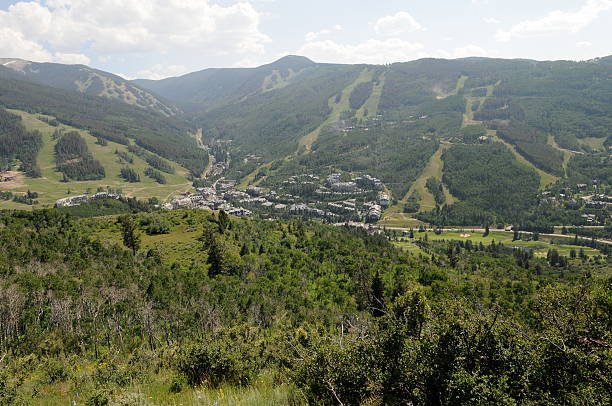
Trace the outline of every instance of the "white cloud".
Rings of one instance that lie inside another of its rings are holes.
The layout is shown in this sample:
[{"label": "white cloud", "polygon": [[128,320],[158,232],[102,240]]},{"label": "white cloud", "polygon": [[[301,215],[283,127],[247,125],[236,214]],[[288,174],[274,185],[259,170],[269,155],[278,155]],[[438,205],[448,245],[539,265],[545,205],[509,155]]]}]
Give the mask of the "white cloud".
[{"label": "white cloud", "polygon": [[487,18],[483,18],[483,21],[488,24],[499,24],[501,21],[493,17],[485,17]]},{"label": "white cloud", "polygon": [[471,44],[463,47],[456,47],[450,51],[442,50],[438,51],[439,56],[446,58],[455,58],[478,57],[482,57],[488,55],[487,51],[480,47],[476,45]]},{"label": "white cloud", "polygon": [[4,27],[0,29],[0,57],[19,58],[37,62],[55,62],[69,64],[90,64],[90,59],[86,56],[81,54],[69,53],[52,53],[48,51],[38,42],[26,39],[21,32],[16,31],[10,28]]},{"label": "white cloud", "polygon": [[397,36],[405,33],[417,31],[423,28],[420,23],[417,22],[412,15],[406,12],[398,12],[398,13],[378,19],[374,26],[376,33],[386,36]]},{"label": "white cloud", "polygon": [[515,25],[506,31],[500,30],[497,34],[497,40],[502,41],[509,41],[514,38],[522,38],[552,34],[560,32],[570,32],[574,33],[579,31],[598,18],[600,14],[612,8],[612,0],[587,0],[579,10],[570,12],[557,10],[551,12],[543,18],[535,20],[525,20]]},{"label": "white cloud", "polygon": [[381,40],[371,39],[362,43],[353,45],[347,44],[342,44],[329,40],[316,41],[306,43],[296,53],[306,56],[318,62],[347,63],[359,63],[380,64],[407,61],[422,57],[423,44],[405,41],[397,38],[389,38],[391,39]]},{"label": "white cloud", "polygon": [[81,64],[86,65],[91,62],[90,58],[85,55],[80,54],[66,53],[56,53],[54,56],[53,61],[58,63],[67,64]]},{"label": "white cloud", "polygon": [[588,41],[579,41],[581,42],[577,42],[576,45],[583,48],[590,47],[592,46],[592,43]]},{"label": "white cloud", "polygon": [[21,55],[30,59],[41,58],[46,51],[42,44],[58,53],[58,58],[66,58],[67,54],[94,52],[101,56],[122,53],[178,52],[221,55],[235,53],[263,53],[265,44],[270,39],[258,30],[261,16],[252,4],[244,1],[224,7],[207,0],[41,0],[20,2],[10,6],[7,11],[0,10],[0,26],[19,34],[22,40],[28,43]]},{"label": "white cloud", "polygon": [[[148,69],[137,72],[135,78],[148,79],[156,80],[163,79],[169,77],[175,76],[179,76],[183,74],[188,73],[188,69],[182,65],[164,65],[158,64]],[[122,75],[128,79],[133,79],[133,78]]]},{"label": "white cloud", "polygon": [[340,25],[335,25],[335,26],[329,29],[325,29],[315,32],[308,32],[305,37],[305,40],[310,42],[315,40],[323,36],[329,35],[330,34],[334,32],[337,32],[342,30],[342,26]]}]

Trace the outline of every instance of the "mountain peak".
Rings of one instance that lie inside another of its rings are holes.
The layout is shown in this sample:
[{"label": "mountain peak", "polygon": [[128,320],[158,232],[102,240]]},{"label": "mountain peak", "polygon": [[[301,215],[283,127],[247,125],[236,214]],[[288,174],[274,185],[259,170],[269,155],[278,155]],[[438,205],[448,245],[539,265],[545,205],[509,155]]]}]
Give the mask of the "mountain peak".
[{"label": "mountain peak", "polygon": [[302,68],[312,66],[317,64],[308,58],[303,56],[293,55],[288,55],[281,58],[274,62],[267,65],[269,66],[291,68]]}]

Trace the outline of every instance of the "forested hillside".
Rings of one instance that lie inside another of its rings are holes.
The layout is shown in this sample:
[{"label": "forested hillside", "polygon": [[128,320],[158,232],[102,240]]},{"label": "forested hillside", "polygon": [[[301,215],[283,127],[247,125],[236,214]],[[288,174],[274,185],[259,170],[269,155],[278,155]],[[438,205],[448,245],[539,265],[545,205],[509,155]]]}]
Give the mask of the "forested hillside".
[{"label": "forested hillside", "polygon": [[34,82],[39,84],[83,93],[94,96],[99,96],[143,108],[153,112],[169,116],[176,115],[179,111],[173,104],[164,101],[151,93],[118,76],[82,65],[69,65],[53,63],[37,63],[18,59],[0,58],[0,78],[9,78]]},{"label": "forested hillside", "polygon": [[0,349],[0,401],[40,404],[64,404],[75,398],[87,404],[195,404],[233,401],[237,404],[296,405],[431,404],[580,404],[583,399],[600,406],[609,400],[610,370],[610,263],[600,256],[567,258],[552,250],[546,258],[537,258],[530,250],[519,250],[492,243],[430,241],[416,230],[412,240],[419,248],[414,255],[394,247],[392,234],[369,234],[365,231],[310,223],[243,220],[203,211],[152,212],[122,217],[78,220],[56,210],[0,214]]},{"label": "forested hillside", "polygon": [[41,135],[36,132],[31,132],[27,131],[21,122],[21,118],[8,112],[0,106],[0,171],[4,171],[10,168],[13,158],[20,161],[20,169],[31,177],[39,177],[41,172],[36,160],[37,155],[42,145]]},{"label": "forested hillside", "polygon": [[125,145],[131,140],[142,147],[179,163],[198,176],[207,166],[207,154],[197,148],[195,140],[190,136],[191,128],[183,122],[152,113],[136,107],[103,98],[17,80],[2,78],[0,82],[0,104],[6,107],[37,113],[47,114],[54,117],[60,122],[80,129],[89,130],[92,135]]}]

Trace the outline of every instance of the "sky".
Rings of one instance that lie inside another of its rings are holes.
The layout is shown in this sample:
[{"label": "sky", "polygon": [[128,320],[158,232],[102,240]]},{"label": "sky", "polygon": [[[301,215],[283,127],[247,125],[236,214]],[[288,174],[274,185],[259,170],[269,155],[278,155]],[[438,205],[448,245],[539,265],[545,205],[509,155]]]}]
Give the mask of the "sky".
[{"label": "sky", "polygon": [[306,56],[317,62],[382,64],[408,61],[426,57],[453,58],[476,56],[546,60],[585,60],[612,54],[612,0],[249,0],[0,0],[0,58],[20,58],[40,62],[83,64],[131,78],[161,79],[211,67],[250,67],[268,63],[289,54]]}]

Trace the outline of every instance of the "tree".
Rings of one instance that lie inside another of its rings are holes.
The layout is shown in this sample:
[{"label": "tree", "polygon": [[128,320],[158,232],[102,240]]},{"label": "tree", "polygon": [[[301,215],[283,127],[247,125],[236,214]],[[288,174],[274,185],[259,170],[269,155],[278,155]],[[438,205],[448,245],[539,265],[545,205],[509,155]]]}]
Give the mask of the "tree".
[{"label": "tree", "polygon": [[224,210],[220,210],[218,216],[218,220],[219,232],[222,234],[227,230],[229,225],[231,221],[229,217],[225,211]]},{"label": "tree", "polygon": [[123,242],[126,247],[132,249],[134,256],[136,253],[140,247],[141,239],[140,241],[140,236],[137,230],[137,227],[131,216],[121,216],[118,221],[121,226],[122,230]]},{"label": "tree", "polygon": [[483,237],[487,237],[490,233],[489,225],[487,223],[485,227],[485,233],[484,231]]},{"label": "tree", "polygon": [[377,272],[372,280],[371,291],[370,309],[371,313],[374,317],[379,317],[384,316],[385,312],[384,285],[380,276],[379,272]]},{"label": "tree", "polygon": [[222,240],[219,237],[211,228],[206,228],[202,237],[206,249],[208,254],[207,262],[209,265],[209,276],[213,277],[217,275],[227,273],[229,267],[225,247]]}]

